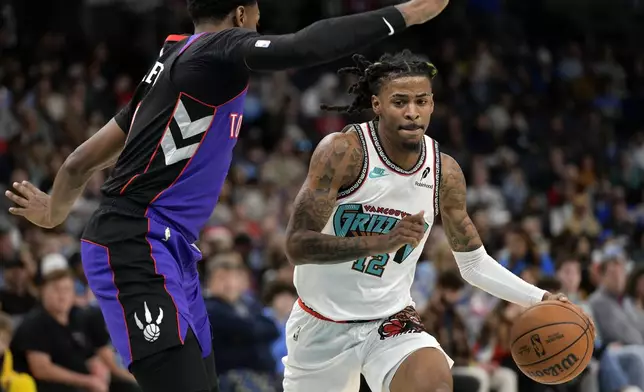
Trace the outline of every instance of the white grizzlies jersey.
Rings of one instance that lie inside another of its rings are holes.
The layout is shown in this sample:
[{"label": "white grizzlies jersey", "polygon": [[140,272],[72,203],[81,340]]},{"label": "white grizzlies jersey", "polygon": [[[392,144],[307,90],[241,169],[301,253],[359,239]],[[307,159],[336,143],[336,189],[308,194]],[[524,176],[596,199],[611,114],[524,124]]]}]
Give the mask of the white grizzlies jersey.
[{"label": "white grizzlies jersey", "polygon": [[341,190],[333,212],[322,233],[344,237],[379,235],[387,233],[405,216],[425,210],[425,235],[416,249],[407,244],[394,253],[374,255],[351,262],[320,265],[311,264],[296,266],[294,282],[301,300],[309,307],[323,316],[335,321],[372,320],[391,316],[413,303],[410,292],[417,262],[438,212],[440,173],[440,155],[437,142],[425,135],[418,163],[410,170],[404,170],[393,163],[386,155],[380,144],[374,122],[354,126],[349,132],[357,132],[363,146],[364,156],[363,168],[358,180],[351,187]]}]

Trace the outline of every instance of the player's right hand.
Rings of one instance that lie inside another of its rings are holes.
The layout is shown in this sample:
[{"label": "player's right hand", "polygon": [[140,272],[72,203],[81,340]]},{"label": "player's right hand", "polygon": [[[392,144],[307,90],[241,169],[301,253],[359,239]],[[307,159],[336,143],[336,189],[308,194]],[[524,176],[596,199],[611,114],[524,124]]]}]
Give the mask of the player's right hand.
[{"label": "player's right hand", "polygon": [[54,226],[51,221],[50,210],[50,196],[40,190],[28,181],[24,181],[20,183],[14,183],[13,187],[21,194],[19,195],[8,190],[4,194],[18,206],[9,208],[9,212],[14,215],[22,216],[34,224],[44,228],[51,228]]},{"label": "player's right hand", "polygon": [[398,6],[399,11],[402,13],[408,26],[425,23],[438,15],[445,9],[449,2],[449,0],[411,0]]},{"label": "player's right hand", "polygon": [[418,246],[424,235],[425,229],[424,210],[414,215],[409,215],[399,221],[391,231],[383,236],[384,238],[378,237],[380,249],[379,250],[380,253],[388,253],[395,252],[403,246],[408,244],[414,248]]},{"label": "player's right hand", "polygon": [[85,388],[91,392],[109,392],[109,387],[107,381],[99,377],[95,376],[89,376],[86,380],[85,384],[86,384]]}]

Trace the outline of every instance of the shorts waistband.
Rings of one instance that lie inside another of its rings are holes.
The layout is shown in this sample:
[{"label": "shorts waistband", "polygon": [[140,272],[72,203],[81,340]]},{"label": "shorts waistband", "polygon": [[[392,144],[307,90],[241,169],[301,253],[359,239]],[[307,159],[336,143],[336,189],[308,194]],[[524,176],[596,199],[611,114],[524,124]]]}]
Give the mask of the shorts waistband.
[{"label": "shorts waistband", "polygon": [[149,206],[138,203],[124,197],[105,197],[100,201],[99,209],[109,210],[113,210],[120,213],[130,214],[136,217],[140,217],[150,219],[156,222],[169,227],[177,231],[190,243],[194,243],[198,239],[186,229],[169,221],[159,214],[152,208],[148,209]]},{"label": "shorts waistband", "polygon": [[142,205],[134,202],[126,198],[122,197],[119,198],[115,197],[104,197],[100,203],[99,208],[112,208],[132,213],[136,215],[145,216],[147,206]]},{"label": "shorts waistband", "polygon": [[343,321],[333,320],[329,318],[322,315],[306,305],[299,297],[297,303],[304,311],[308,313],[312,316],[318,319],[335,323],[346,324],[359,324],[373,322],[378,321],[381,319],[365,320],[351,320]]}]

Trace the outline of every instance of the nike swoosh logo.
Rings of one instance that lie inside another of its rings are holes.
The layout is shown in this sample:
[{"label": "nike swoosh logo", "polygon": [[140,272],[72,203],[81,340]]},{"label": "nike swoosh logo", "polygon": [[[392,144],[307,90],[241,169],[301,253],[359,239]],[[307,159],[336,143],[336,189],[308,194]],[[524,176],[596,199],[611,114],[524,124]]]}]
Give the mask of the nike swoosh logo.
[{"label": "nike swoosh logo", "polygon": [[389,29],[390,31],[389,36],[390,36],[394,35],[395,31],[393,27],[388,21],[386,18],[382,17],[383,20]]},{"label": "nike swoosh logo", "polygon": [[369,178],[375,179],[377,178],[381,178],[386,176],[389,174],[377,174],[372,172],[370,173],[369,174]]}]

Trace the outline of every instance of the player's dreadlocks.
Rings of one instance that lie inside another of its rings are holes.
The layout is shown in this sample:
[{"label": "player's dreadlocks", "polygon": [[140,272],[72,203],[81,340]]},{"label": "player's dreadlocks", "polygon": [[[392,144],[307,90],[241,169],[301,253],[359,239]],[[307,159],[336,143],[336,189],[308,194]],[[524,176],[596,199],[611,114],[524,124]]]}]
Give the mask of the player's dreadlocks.
[{"label": "player's dreadlocks", "polygon": [[420,56],[414,54],[408,49],[394,55],[388,54],[383,55],[377,62],[373,63],[369,62],[364,56],[356,54],[352,57],[357,67],[341,68],[338,72],[339,75],[350,74],[357,75],[360,79],[348,89],[349,93],[355,95],[354,101],[349,106],[337,106],[321,105],[322,110],[355,113],[372,108],[371,96],[378,94],[384,82],[401,77],[414,76],[426,76],[432,80],[437,73],[436,67],[426,59]]},{"label": "player's dreadlocks", "polygon": [[218,21],[223,19],[235,9],[239,6],[247,6],[256,4],[258,0],[187,0],[187,6],[188,12],[193,22],[196,23],[206,20],[211,20]]}]

